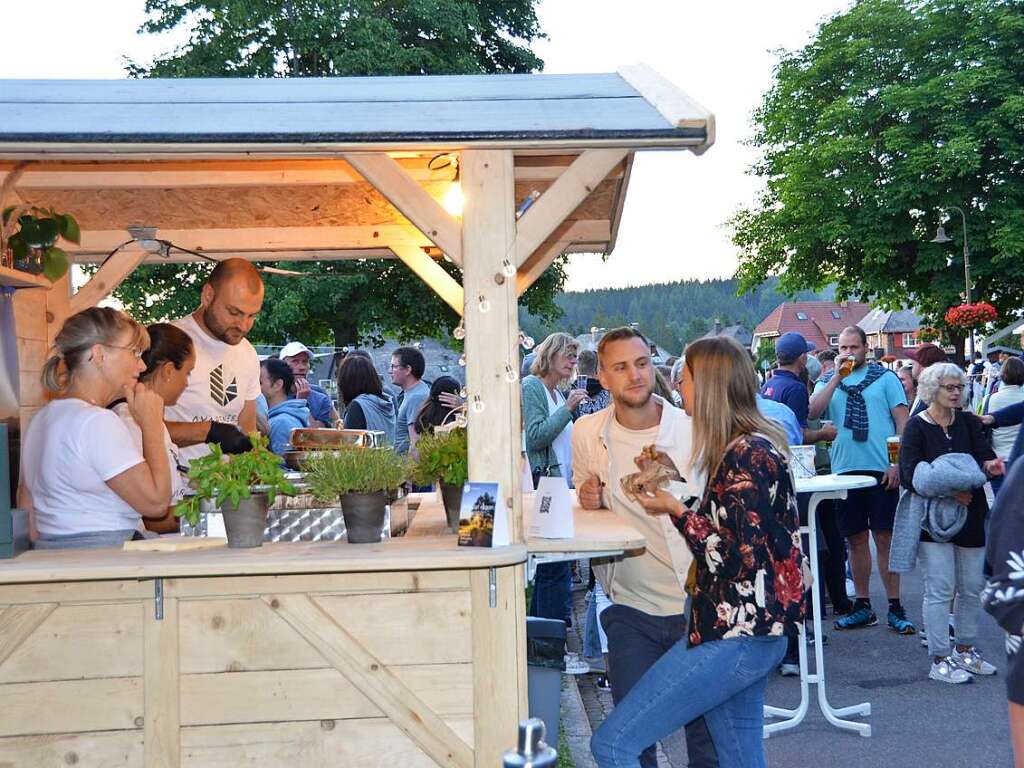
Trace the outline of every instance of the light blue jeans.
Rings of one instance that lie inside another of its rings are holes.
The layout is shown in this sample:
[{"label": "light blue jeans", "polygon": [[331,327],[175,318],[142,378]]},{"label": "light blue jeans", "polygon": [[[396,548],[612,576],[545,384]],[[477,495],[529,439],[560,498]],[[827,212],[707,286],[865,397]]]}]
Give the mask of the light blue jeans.
[{"label": "light blue jeans", "polygon": [[757,636],[714,641],[687,649],[685,640],[679,641],[647,671],[594,734],[591,741],[592,751],[599,768],[637,768],[642,750],[703,715],[711,735],[721,768],[760,768],[765,766],[763,747],[763,706],[767,677],[783,658],[787,642],[785,637]]},{"label": "light blue jeans", "polygon": [[587,596],[583,638],[584,652],[584,657],[589,659],[601,657],[608,650],[608,641],[599,619],[601,613],[612,604],[605,594],[599,582],[595,581],[594,589]]},{"label": "light blue jeans", "polygon": [[948,611],[950,602],[955,595],[955,621],[956,643],[972,647],[976,640],[981,609],[980,594],[985,585],[984,568],[985,547],[960,547],[950,543],[920,542],[919,555],[922,566],[925,587],[923,603],[925,630],[928,642],[928,652],[933,657],[944,657],[950,655],[950,640],[948,630]]},{"label": "light blue jeans", "polygon": [[96,531],[76,534],[46,536],[42,534],[32,545],[34,549],[81,549],[116,547],[120,548],[124,542],[134,539],[136,530],[120,530]]}]

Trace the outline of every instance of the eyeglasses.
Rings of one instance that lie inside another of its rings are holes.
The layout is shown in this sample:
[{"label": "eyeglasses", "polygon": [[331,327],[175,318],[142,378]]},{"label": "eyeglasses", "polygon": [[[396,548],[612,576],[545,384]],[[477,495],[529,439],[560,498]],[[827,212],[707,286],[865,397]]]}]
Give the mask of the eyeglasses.
[{"label": "eyeglasses", "polygon": [[136,359],[141,359],[145,351],[131,346],[125,346],[106,344],[101,345],[109,348],[127,350],[131,352]]},{"label": "eyeglasses", "polygon": [[945,385],[940,385],[940,387],[949,393],[956,393],[961,392],[965,390],[965,385],[959,384],[947,384]]},{"label": "eyeglasses", "polygon": [[407,365],[392,363],[389,366],[391,370],[392,370],[400,368],[412,367]]}]

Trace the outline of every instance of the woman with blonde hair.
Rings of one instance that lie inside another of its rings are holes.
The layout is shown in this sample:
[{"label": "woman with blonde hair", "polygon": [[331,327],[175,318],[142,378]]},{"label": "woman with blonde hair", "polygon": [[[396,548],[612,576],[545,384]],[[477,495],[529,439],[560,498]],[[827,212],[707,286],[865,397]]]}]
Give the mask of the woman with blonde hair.
[{"label": "woman with blonde hair", "polygon": [[[763,700],[767,677],[785,655],[787,634],[795,633],[804,616],[805,562],[800,546],[798,511],[787,460],[786,438],[779,428],[760,414],[756,402],[757,380],[747,351],[729,337],[700,339],[687,347],[680,387],[685,410],[693,419],[694,466],[708,478],[702,498],[691,505],[661,489],[640,497],[639,502],[652,514],[668,514],[696,557],[688,640],[680,640],[654,664],[613,711],[591,740],[594,755],[600,767],[638,766],[642,749],[703,715],[711,734],[721,768],[765,765],[763,750]],[[637,465],[644,469],[650,459],[638,456]],[[657,460],[670,464],[662,453]]]},{"label": "woman with blonde hair", "polygon": [[[163,417],[164,400],[138,381],[146,366],[141,357],[150,344],[147,331],[124,313],[110,308],[92,307],[68,318],[55,339],[53,351],[43,368],[42,382],[55,397],[32,418],[24,436],[21,458],[20,504],[30,510],[35,548],[90,548],[120,545],[123,541],[141,536],[142,518],[164,518],[171,495],[171,480]],[[131,415],[142,433],[142,450],[138,448],[123,420],[106,406],[123,396]]]},{"label": "woman with blonde hair", "polygon": [[[522,412],[525,435],[525,447],[535,487],[542,476],[562,477],[571,484],[572,468],[572,413],[586,397],[586,391],[574,389],[565,397],[560,390],[575,376],[579,343],[567,333],[557,332],[550,335],[538,346],[530,368],[531,374],[522,380]],[[571,576],[568,562],[538,565],[529,615],[562,620],[571,625]]]}]

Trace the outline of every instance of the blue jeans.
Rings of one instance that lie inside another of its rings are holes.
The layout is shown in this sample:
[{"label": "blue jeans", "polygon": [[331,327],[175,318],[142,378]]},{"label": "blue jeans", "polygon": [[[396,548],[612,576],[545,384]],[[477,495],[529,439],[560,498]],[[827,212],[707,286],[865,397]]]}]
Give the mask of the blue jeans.
[{"label": "blue jeans", "polygon": [[536,569],[529,615],[535,617],[564,620],[567,626],[571,626],[571,574],[569,562],[539,564]]},{"label": "blue jeans", "polygon": [[[613,700],[617,708],[628,697],[632,690],[649,672],[660,659],[681,644],[685,647],[687,623],[685,614],[655,616],[623,604],[613,604],[602,612],[600,620],[608,639],[608,674]],[[707,725],[702,717],[694,716],[665,731],[661,736],[667,736],[684,726],[690,768],[717,768],[719,764]],[[642,753],[638,751],[642,768],[657,768],[656,742],[660,739],[655,738],[642,744]]]},{"label": "blue jeans", "polygon": [[634,768],[640,765],[639,756],[646,747],[703,714],[711,733],[721,768],[757,768],[766,766],[763,749],[763,707],[767,676],[782,659],[786,645],[785,637],[757,636],[707,642],[689,649],[682,640],[659,659],[615,708],[591,739],[592,751],[599,768]]}]

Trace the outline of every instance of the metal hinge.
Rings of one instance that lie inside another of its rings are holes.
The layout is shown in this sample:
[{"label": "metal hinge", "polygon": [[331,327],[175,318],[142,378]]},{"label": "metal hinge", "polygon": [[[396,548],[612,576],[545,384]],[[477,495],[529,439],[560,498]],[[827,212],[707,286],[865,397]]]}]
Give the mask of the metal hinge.
[{"label": "metal hinge", "polygon": [[497,606],[497,582],[496,569],[492,567],[489,570],[489,607],[494,608]]},{"label": "metal hinge", "polygon": [[163,590],[163,579],[158,578],[154,580],[154,616],[155,620],[160,621],[164,619]]}]

